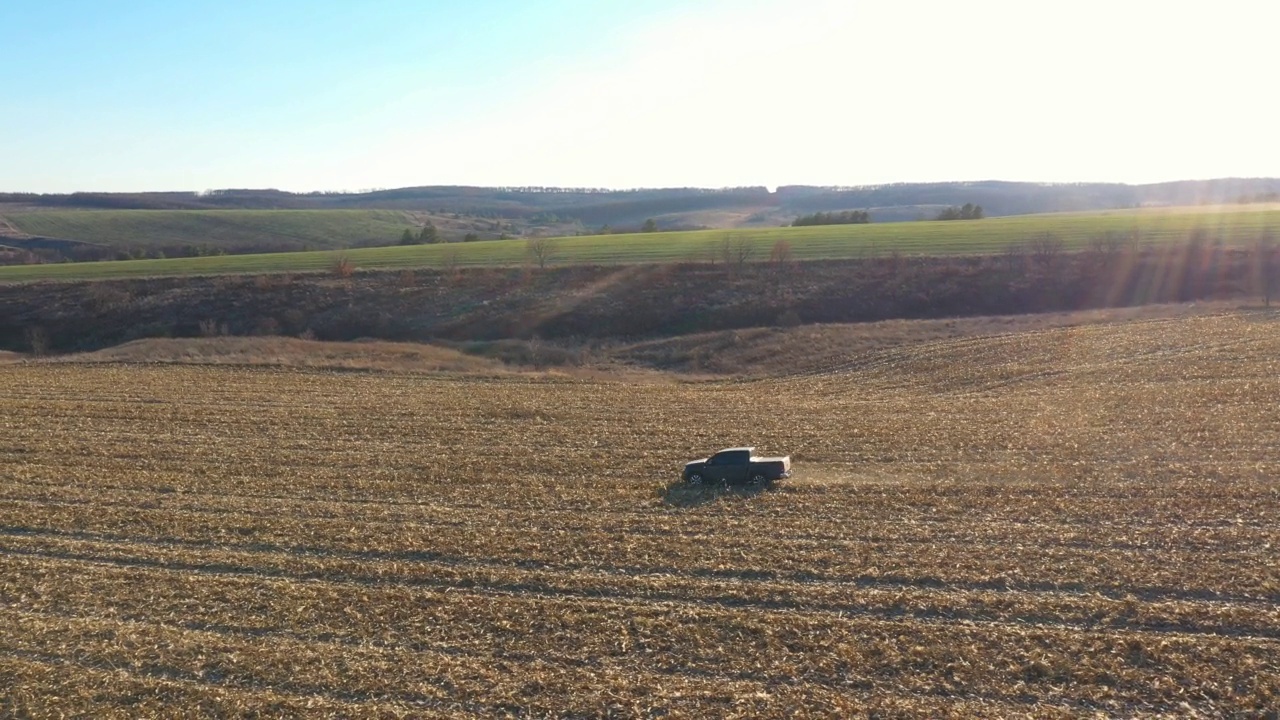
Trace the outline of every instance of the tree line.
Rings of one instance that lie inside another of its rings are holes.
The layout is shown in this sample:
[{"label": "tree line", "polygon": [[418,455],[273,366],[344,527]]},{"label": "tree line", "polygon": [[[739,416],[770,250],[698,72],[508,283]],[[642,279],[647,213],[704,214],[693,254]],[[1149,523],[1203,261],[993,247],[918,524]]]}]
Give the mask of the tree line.
[{"label": "tree line", "polygon": [[984,211],[981,205],[976,205],[972,203],[967,203],[960,207],[951,206],[945,209],[938,214],[935,219],[940,221],[959,220],[976,220],[985,217]]},{"label": "tree line", "polygon": [[818,212],[811,215],[801,216],[796,219],[790,224],[794,227],[828,225],[859,224],[866,224],[872,222],[868,211],[842,211],[840,212]]}]

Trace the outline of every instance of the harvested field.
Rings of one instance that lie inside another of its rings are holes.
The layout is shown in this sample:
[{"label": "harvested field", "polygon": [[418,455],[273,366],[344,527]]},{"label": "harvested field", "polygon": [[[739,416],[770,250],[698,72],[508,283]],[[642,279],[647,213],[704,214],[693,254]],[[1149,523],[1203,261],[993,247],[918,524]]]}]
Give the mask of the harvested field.
[{"label": "harvested field", "polygon": [[[1273,717],[1280,706],[1280,413],[1280,319],[1270,313],[1235,314],[1094,325],[896,345],[840,358],[789,376],[744,381],[650,384],[509,376],[483,378],[178,365],[27,363],[0,367],[0,716],[20,716],[703,717],[1049,717],[1165,715]],[[681,462],[742,442],[795,456],[796,479],[762,492],[694,493],[670,485]]]}]

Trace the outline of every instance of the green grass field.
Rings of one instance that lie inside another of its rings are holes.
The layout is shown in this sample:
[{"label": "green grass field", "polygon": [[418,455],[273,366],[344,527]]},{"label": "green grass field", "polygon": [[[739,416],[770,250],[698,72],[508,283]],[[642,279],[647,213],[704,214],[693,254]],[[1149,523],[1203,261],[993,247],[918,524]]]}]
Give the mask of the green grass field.
[{"label": "green grass field", "polygon": [[402,212],[385,210],[59,210],[10,212],[1,213],[10,225],[27,234],[80,241],[117,247],[145,247],[195,245],[227,248],[264,247],[276,246],[282,249],[304,246],[316,249],[333,249],[371,240],[393,244],[403,231],[414,224]]},{"label": "green grass field", "polygon": [[[887,223],[883,224],[570,237],[556,240],[551,264],[612,264],[704,261],[716,258],[725,237],[751,245],[753,260],[767,260],[776,241],[785,240],[791,245],[792,257],[799,260],[837,259],[887,255],[893,251],[908,255],[954,255],[996,253],[1050,232],[1062,239],[1067,249],[1084,248],[1091,239],[1107,232],[1139,232],[1143,243],[1181,242],[1200,230],[1210,239],[1236,246],[1249,245],[1265,232],[1280,235],[1280,205],[1266,205],[1215,206],[1019,216],[972,221]],[[0,267],[0,282],[51,279],[85,279],[268,272],[304,272],[332,268],[338,254],[333,251],[324,251],[192,258]],[[364,248],[344,253],[360,269],[441,267],[454,262],[463,266],[524,264],[529,258],[524,239],[424,246]],[[344,211],[306,211],[309,223],[319,223],[327,216],[333,217],[332,237],[341,234]]]}]

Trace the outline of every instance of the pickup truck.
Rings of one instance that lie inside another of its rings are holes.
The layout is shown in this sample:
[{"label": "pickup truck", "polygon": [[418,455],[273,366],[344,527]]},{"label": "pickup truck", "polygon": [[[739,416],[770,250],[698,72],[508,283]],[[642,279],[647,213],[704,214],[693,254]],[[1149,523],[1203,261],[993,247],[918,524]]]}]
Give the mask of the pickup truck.
[{"label": "pickup truck", "polygon": [[721,450],[708,458],[691,462],[685,465],[682,475],[684,482],[693,485],[699,485],[718,482],[728,484],[742,483],[763,484],[776,480],[791,477],[791,464],[789,456],[777,457],[755,457],[753,447],[740,447]]}]

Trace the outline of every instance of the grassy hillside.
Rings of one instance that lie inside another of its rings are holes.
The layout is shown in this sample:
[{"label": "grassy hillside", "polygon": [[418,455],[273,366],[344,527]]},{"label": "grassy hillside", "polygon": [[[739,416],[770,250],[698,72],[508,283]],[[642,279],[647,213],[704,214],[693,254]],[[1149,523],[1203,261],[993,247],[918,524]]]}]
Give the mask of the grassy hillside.
[{"label": "grassy hillside", "polygon": [[5,212],[4,217],[12,227],[28,234],[122,247],[154,247],[189,245],[212,246],[230,250],[254,247],[276,247],[280,249],[331,249],[373,240],[385,243],[393,243],[405,229],[415,224],[400,211],[383,210],[53,210],[46,211]]},{"label": "grassy hillside", "polygon": [[[693,263],[608,266],[564,265],[531,272],[519,267],[473,268],[456,273],[431,270],[359,273],[344,279],[329,273],[146,278],[54,283],[0,283],[0,350],[69,352],[99,349],[142,338],[280,334],[328,340],[374,339],[479,344],[486,355],[521,364],[559,363],[560,352],[545,346],[557,342],[572,355],[597,353],[599,342],[650,340],[694,333],[907,319],[993,316],[1206,301],[1262,303],[1267,289],[1257,252],[1205,245],[1194,255],[1184,243],[1113,253],[1074,253],[1049,261],[1033,256],[922,257],[904,261],[892,258],[833,260],[781,267],[756,262],[737,269]],[[734,331],[711,344],[724,346],[711,353],[666,345],[640,351],[646,365],[732,372],[743,337]],[[807,339],[797,345],[810,360],[826,354],[826,341]],[[1280,273],[1273,268],[1272,299],[1280,298]],[[524,348],[506,345],[505,340],[539,340]]]},{"label": "grassy hillside", "polygon": [[[1137,234],[1143,243],[1182,242],[1200,232],[1205,240],[1239,246],[1251,244],[1264,232],[1280,235],[1280,205],[1215,206],[1005,217],[975,221],[933,222],[705,231],[573,237],[555,240],[551,264],[621,264],[719,260],[723,244],[748,247],[751,261],[767,260],[775,243],[786,239],[794,259],[811,260],[881,256],[896,252],[906,255],[953,255],[998,253],[1048,234],[1061,238],[1066,249],[1081,248],[1103,233]],[[333,267],[336,252],[309,252],[213,257],[1,267],[0,281],[315,271]],[[528,262],[528,248],[524,239],[424,246],[365,248],[344,253],[359,268],[441,267],[447,264],[505,266]],[[348,217],[348,213],[303,211],[294,213],[316,228],[325,227],[329,220]],[[377,211],[350,211],[356,218],[377,215]],[[279,213],[248,213],[272,218]],[[387,218],[388,227],[404,229]]]}]

